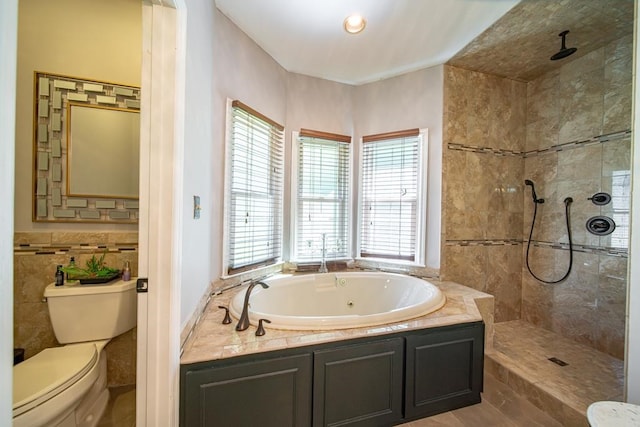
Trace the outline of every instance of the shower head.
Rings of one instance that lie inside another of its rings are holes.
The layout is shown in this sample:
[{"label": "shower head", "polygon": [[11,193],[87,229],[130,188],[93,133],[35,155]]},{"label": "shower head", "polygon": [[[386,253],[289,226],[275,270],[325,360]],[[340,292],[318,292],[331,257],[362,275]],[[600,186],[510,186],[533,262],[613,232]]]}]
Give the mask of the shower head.
[{"label": "shower head", "polygon": [[544,199],[538,199],[535,191],[535,187],[533,181],[527,179],[524,181],[526,186],[531,186],[532,190],[532,196],[534,204],[540,204],[544,203]]},{"label": "shower head", "polygon": [[558,35],[562,38],[562,43],[560,51],[550,57],[550,60],[559,60],[567,57],[576,52],[577,48],[574,47],[570,48],[566,48],[566,36],[569,32],[569,30],[565,30]]}]

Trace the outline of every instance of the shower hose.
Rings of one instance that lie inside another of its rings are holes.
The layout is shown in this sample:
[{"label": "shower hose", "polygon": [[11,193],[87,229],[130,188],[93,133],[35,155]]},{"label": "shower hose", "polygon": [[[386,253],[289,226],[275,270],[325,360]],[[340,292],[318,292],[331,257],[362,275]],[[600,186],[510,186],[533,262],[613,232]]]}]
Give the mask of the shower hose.
[{"label": "shower hose", "polygon": [[537,276],[532,270],[529,263],[529,255],[533,232],[537,214],[537,205],[543,202],[534,200],[534,210],[532,222],[527,245],[526,258],[526,265],[529,272],[536,280],[546,284],[556,284],[565,280],[569,275],[571,271],[573,262],[573,251],[572,238],[570,226],[570,204],[574,201],[570,196],[564,199],[565,209],[565,214],[569,245],[569,265],[567,271],[560,279],[553,281],[546,281]]}]

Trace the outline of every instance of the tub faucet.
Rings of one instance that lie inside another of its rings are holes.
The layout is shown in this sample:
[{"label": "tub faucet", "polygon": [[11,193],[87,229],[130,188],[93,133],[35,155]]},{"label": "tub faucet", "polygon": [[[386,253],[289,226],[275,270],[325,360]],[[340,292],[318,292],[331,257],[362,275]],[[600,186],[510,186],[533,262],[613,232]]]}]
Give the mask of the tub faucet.
[{"label": "tub faucet", "polygon": [[325,255],[326,257],[326,233],[322,233],[322,257],[320,267],[318,271],[320,273],[327,273],[328,271],[326,264]]},{"label": "tub faucet", "polygon": [[236,331],[241,331],[245,330],[249,327],[250,323],[248,313],[249,301],[250,295],[253,289],[257,285],[261,285],[265,289],[270,288],[267,284],[261,281],[255,281],[250,284],[246,291],[243,305],[243,309],[238,323],[236,326]]}]

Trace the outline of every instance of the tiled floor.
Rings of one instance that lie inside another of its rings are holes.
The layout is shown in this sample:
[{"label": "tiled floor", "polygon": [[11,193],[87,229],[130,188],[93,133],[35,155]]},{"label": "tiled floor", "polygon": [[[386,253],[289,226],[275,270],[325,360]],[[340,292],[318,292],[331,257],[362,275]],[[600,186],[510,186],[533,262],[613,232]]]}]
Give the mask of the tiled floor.
[{"label": "tiled floor", "polygon": [[96,427],[135,427],[135,386],[130,386],[114,387],[110,388],[110,400],[103,416]]},{"label": "tiled floor", "polygon": [[[586,425],[584,414],[588,405],[596,400],[622,400],[623,363],[619,360],[521,321],[495,324],[494,349],[487,354],[484,389],[482,403],[404,424],[403,427],[418,427],[539,426]],[[98,427],[133,427],[135,423],[135,391],[134,386],[111,388],[111,401]],[[563,368],[549,360],[553,356],[567,363]],[[570,420],[561,423],[557,419]]]},{"label": "tiled floor", "polygon": [[482,403],[459,409],[401,425],[401,427],[516,427],[522,426],[531,427],[561,427],[561,424],[539,409],[491,375],[485,375],[484,391],[482,395]]},{"label": "tiled floor", "polygon": [[[505,383],[509,384],[520,394],[526,396],[535,404],[566,424],[586,424],[586,409],[592,402],[603,400],[612,400],[621,401],[623,396],[623,361],[540,328],[535,327],[524,321],[513,321],[495,324],[494,350],[486,353],[485,364],[486,370]],[[563,367],[549,360],[552,357],[567,364]]]}]

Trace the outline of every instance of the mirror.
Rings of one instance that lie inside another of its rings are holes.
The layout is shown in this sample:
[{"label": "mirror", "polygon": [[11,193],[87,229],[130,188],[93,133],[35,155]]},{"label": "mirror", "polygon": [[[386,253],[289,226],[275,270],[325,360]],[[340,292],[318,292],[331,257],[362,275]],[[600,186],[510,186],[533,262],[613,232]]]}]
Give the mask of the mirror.
[{"label": "mirror", "polygon": [[68,146],[67,167],[67,196],[75,197],[138,198],[139,132],[140,127],[139,112],[125,109],[75,103],[69,103],[67,115]]},{"label": "mirror", "polygon": [[140,87],[40,72],[36,71],[34,75],[34,99],[33,199],[32,221],[37,222],[57,222],[96,223],[113,222],[134,224],[138,222],[139,208],[138,196],[139,192]]}]

